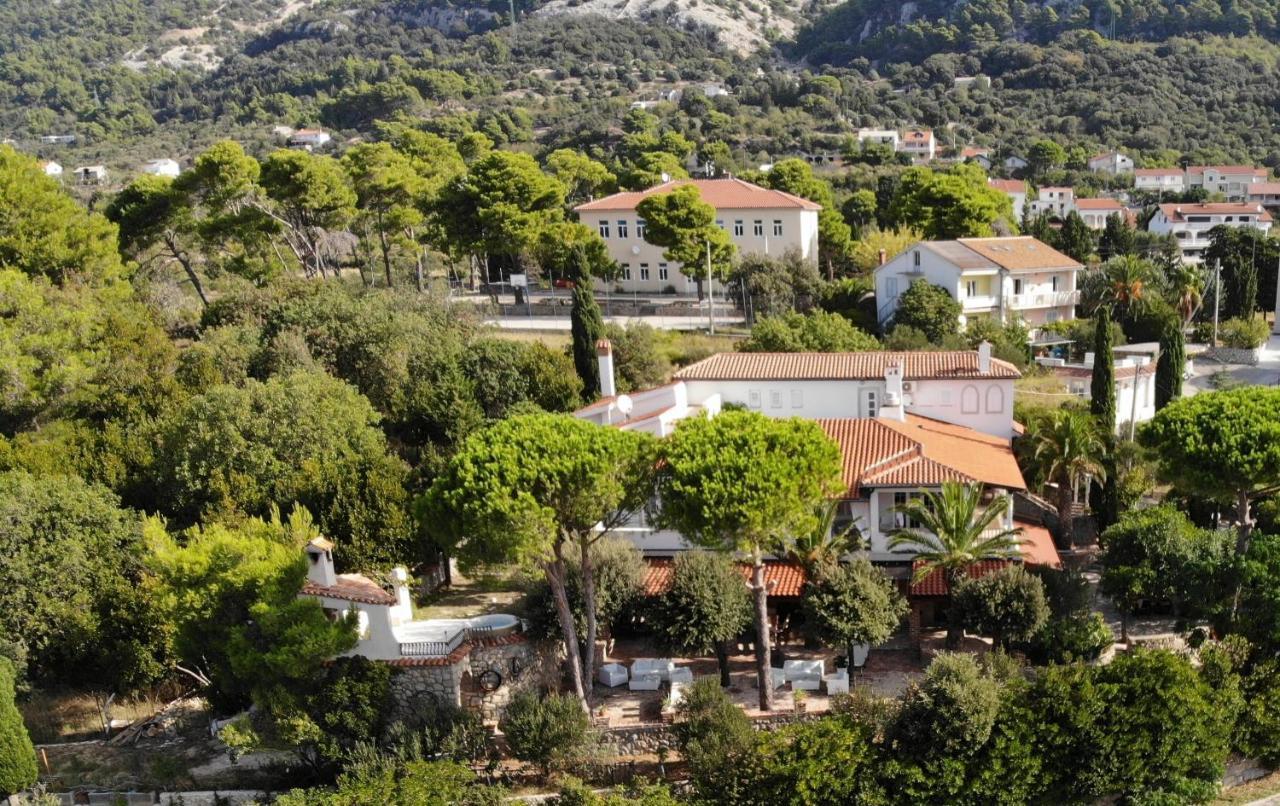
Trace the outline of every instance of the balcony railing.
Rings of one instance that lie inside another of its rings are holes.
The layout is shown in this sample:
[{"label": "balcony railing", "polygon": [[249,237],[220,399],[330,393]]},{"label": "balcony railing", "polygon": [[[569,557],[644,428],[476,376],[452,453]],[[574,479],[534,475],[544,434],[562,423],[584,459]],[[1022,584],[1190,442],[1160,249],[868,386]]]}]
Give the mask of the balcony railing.
[{"label": "balcony railing", "polygon": [[468,634],[468,630],[460,630],[445,641],[425,641],[403,642],[399,643],[399,654],[404,657],[440,657],[447,656],[457,648]]},{"label": "balcony railing", "polygon": [[1023,309],[1064,306],[1078,304],[1081,294],[1077,291],[1062,292],[1027,293],[1008,296],[1009,306],[1013,309]]},{"label": "balcony railing", "polygon": [[996,296],[987,295],[977,295],[973,296],[967,296],[963,298],[962,302],[964,310],[984,310],[996,307],[998,303]]}]

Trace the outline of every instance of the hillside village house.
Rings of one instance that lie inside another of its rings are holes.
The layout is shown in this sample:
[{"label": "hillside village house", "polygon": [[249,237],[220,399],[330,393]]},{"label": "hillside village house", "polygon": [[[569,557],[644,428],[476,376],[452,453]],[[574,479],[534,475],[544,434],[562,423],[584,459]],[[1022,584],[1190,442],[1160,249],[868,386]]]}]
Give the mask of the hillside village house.
[{"label": "hillside village house", "polygon": [[860,146],[869,143],[890,147],[896,152],[900,147],[901,137],[898,131],[894,129],[885,130],[864,128],[857,131],[856,136]]},{"label": "hillside village house", "polygon": [[927,241],[916,244],[875,270],[875,290],[879,321],[883,326],[893,319],[900,297],[913,282],[923,280],[943,288],[962,304],[961,324],[977,318],[994,317],[1005,323],[1017,316],[1031,326],[1075,318],[1075,306],[1078,301],[1077,274],[1084,268],[1081,264],[1033,237],[1022,236],[999,238],[972,238],[949,241]]},{"label": "hillside village house", "polygon": [[1134,174],[1134,190],[1155,192],[1182,193],[1185,189],[1186,176],[1184,170],[1173,168],[1154,168],[1150,169],[1135,169]]},{"label": "hillside village house", "polygon": [[[698,188],[702,199],[716,208],[717,225],[728,232],[740,255],[759,254],[778,256],[793,250],[804,260],[816,263],[818,252],[818,215],[821,205],[781,191],[764,188],[735,178],[716,179],[689,179],[671,180],[643,191],[616,193],[575,207],[581,223],[599,234],[607,246],[610,255],[620,266],[619,276],[605,287],[617,287],[628,292],[661,293],[667,291],[689,293],[697,289],[697,280],[681,273],[681,264],[669,262],[663,255],[663,248],[645,241],[645,222],[636,216],[636,207],[643,199],[691,184]],[[704,267],[698,267],[697,275],[705,277]]]},{"label": "hillside village house", "polygon": [[77,167],[74,172],[77,182],[82,185],[96,185],[101,184],[106,181],[107,175],[107,170],[105,166],[99,165]]},{"label": "hillside village house", "polygon": [[[1156,415],[1155,396],[1156,363],[1159,357],[1159,345],[1153,343],[1126,345],[1114,350],[1116,417],[1114,427],[1117,433],[1127,432],[1137,425],[1152,419]],[[1070,363],[1062,359],[1040,358],[1036,362],[1048,369],[1065,383],[1069,392],[1086,401],[1091,400],[1091,384],[1095,353],[1087,352],[1082,363]]]},{"label": "hillside village house", "polygon": [[1027,186],[1025,180],[988,179],[989,187],[999,190],[1009,196],[1012,203],[1014,220],[1021,222],[1025,216],[1027,208]]},{"label": "hillside village house", "polygon": [[911,156],[914,162],[921,164],[932,161],[936,155],[936,138],[931,130],[918,129],[905,132],[902,136],[899,150]]},{"label": "hillside village house", "polygon": [[180,165],[175,160],[167,158],[162,158],[149,161],[143,166],[143,172],[147,174],[152,175],[172,178],[176,178],[181,172]]},{"label": "hillside village house", "polygon": [[1116,152],[1107,152],[1095,155],[1088,160],[1088,169],[1092,172],[1113,175],[1132,173],[1134,169],[1134,161],[1126,155]]},{"label": "hillside village house", "polygon": [[1011,172],[1020,171],[1030,167],[1026,159],[1018,155],[1010,155],[1004,159],[1003,164],[1005,170]]},{"label": "hillside village house", "polygon": [[1071,209],[1075,211],[1089,228],[1096,230],[1104,229],[1107,219],[1114,214],[1125,218],[1128,214],[1126,207],[1117,200],[1108,198],[1083,198],[1074,200]]},{"label": "hillside village house", "polygon": [[63,166],[56,162],[52,161],[41,161],[39,164],[41,169],[46,176],[61,180],[64,172]]},{"label": "hillside village house", "polygon": [[1280,182],[1263,182],[1250,185],[1246,192],[1246,203],[1253,205],[1259,205],[1263,207],[1274,216],[1280,209]]},{"label": "hillside village house", "polygon": [[992,150],[988,148],[984,148],[969,146],[962,149],[958,156],[960,162],[972,161],[978,164],[985,170],[990,170],[992,163]]},{"label": "hillside village house", "polygon": [[303,128],[295,131],[288,136],[287,143],[290,147],[310,150],[324,146],[331,141],[331,135],[327,132],[320,129]]},{"label": "hillside village house", "polygon": [[[798,417],[815,420],[840,447],[843,471],[836,520],[838,528],[854,522],[865,541],[867,556],[897,580],[912,602],[911,633],[937,621],[935,605],[947,591],[940,574],[912,583],[913,552],[889,550],[890,535],[907,524],[896,508],[923,490],[938,490],[945,480],[982,484],[990,495],[1021,493],[1026,487],[1010,445],[1017,428],[1013,419],[1013,383],[1020,375],[1015,366],[991,357],[991,346],[985,343],[976,351],[893,353],[721,353],[677,371],[670,384],[625,395],[614,394],[612,354],[607,340],[598,344],[605,397],[575,412],[576,416],[605,426],[668,435],[685,416],[715,416],[725,404],[737,404],[772,417]],[[669,558],[692,547],[681,534],[653,526],[642,511],[618,531],[642,550],[647,562],[659,571],[669,565]],[[1040,525],[1015,520],[1012,506],[1000,528],[1021,528],[1023,543],[1017,556],[982,564],[975,572],[981,574],[1014,561],[1055,566],[1060,562],[1048,531]],[[776,559],[766,565],[766,577],[798,595],[805,573],[799,564]]]},{"label": "hillside village house", "polygon": [[1185,184],[1187,188],[1203,187],[1208,193],[1225,195],[1228,201],[1244,201],[1249,185],[1261,183],[1267,179],[1267,172],[1265,168],[1238,166],[1189,166],[1186,170]]},{"label": "hillside village house", "polygon": [[1265,233],[1272,227],[1272,218],[1265,208],[1257,204],[1241,203],[1208,203],[1204,204],[1161,204],[1147,226],[1148,231],[1159,234],[1173,234],[1181,249],[1183,263],[1199,263],[1210,242],[1209,231],[1219,225],[1234,227],[1251,227]]},{"label": "hillside village house", "polygon": [[1045,214],[1059,218],[1064,218],[1074,207],[1075,198],[1073,187],[1047,186],[1038,189],[1036,198],[1030,202],[1032,215],[1037,216]]}]

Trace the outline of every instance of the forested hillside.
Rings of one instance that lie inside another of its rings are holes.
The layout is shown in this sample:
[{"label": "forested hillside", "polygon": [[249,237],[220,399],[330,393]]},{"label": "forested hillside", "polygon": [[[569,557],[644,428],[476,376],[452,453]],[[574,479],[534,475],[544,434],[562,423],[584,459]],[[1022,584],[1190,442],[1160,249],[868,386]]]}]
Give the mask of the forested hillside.
[{"label": "forested hillside", "polygon": [[[104,162],[123,180],[145,159],[166,156],[185,161],[218,139],[231,136],[259,154],[274,146],[272,127],[320,125],[335,131],[337,141],[375,133],[375,121],[397,119],[451,137],[476,130],[501,147],[545,153],[567,145],[610,157],[623,148],[622,121],[634,101],[650,101],[664,128],[678,131],[722,168],[739,171],[795,153],[839,150],[857,126],[929,126],[942,131],[942,145],[987,145],[1015,154],[1043,136],[1079,148],[1123,147],[1148,166],[1190,161],[1280,164],[1280,52],[1275,1],[1051,3],[1003,1],[898,3],[855,0],[823,13],[821,4],[761,6],[758,19],[810,20],[791,40],[746,56],[734,52],[732,37],[682,15],[693,2],[614,19],[592,14],[559,15],[556,4],[516,3],[517,25],[510,26],[508,3],[242,0],[219,6],[199,0],[119,0],[109,4],[74,0],[61,4],[11,3],[0,14],[0,131],[25,150],[67,163]],[[71,148],[41,145],[40,135],[74,133],[80,140]],[[992,86],[956,89],[955,77],[989,75]],[[700,91],[707,83],[729,91],[715,98]]]}]

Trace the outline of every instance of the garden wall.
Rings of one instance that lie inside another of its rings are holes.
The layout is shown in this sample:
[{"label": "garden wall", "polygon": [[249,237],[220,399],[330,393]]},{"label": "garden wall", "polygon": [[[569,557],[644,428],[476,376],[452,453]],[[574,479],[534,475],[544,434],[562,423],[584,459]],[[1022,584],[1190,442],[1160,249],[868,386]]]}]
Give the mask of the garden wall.
[{"label": "garden wall", "polygon": [[[394,668],[390,684],[393,720],[411,721],[430,703],[452,706],[480,712],[484,720],[495,720],[500,709],[522,688],[546,681],[548,661],[524,635],[508,635],[463,643],[447,657],[403,659],[389,662]],[[554,659],[550,663],[554,675]]]}]

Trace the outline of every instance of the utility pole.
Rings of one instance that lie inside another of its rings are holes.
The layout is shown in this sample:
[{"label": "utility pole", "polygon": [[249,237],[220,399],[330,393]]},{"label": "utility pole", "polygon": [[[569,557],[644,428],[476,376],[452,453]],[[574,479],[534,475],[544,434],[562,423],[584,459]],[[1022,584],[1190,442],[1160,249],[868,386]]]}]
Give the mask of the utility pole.
[{"label": "utility pole", "polygon": [[1219,315],[1221,302],[1221,282],[1220,259],[1215,259],[1215,280],[1213,330],[1213,335],[1211,347],[1216,349],[1218,345],[1219,319]]},{"label": "utility pole", "polygon": [[712,282],[711,245],[708,238],[706,244],[707,295],[708,305],[709,331],[711,336],[715,334],[714,311],[714,294]]}]

